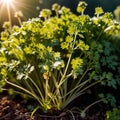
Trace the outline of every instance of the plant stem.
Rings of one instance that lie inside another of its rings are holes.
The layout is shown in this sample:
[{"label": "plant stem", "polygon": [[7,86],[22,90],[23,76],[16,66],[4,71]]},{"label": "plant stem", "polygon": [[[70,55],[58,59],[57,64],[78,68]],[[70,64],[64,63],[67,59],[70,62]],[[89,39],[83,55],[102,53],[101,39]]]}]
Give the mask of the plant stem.
[{"label": "plant stem", "polygon": [[44,98],[40,90],[40,89],[36,83],[28,76],[29,80],[31,81],[38,91],[42,99],[43,101],[44,99]]},{"label": "plant stem", "polygon": [[78,31],[77,33],[77,31],[76,29],[74,40],[72,47],[72,51],[71,52],[68,60],[67,63],[64,73],[60,81],[59,86],[61,86],[61,85],[64,81],[64,79],[67,73],[68,69],[72,56],[74,49],[76,39]]},{"label": "plant stem", "polygon": [[18,16],[18,21],[20,25],[21,26],[22,26],[22,22],[20,18]]},{"label": "plant stem", "polygon": [[[102,99],[101,99],[99,100],[98,100],[89,105],[81,112],[81,116],[84,115],[86,111],[91,107],[96,104],[102,101]],[[85,117],[86,116],[84,116],[84,117]]]},{"label": "plant stem", "polygon": [[20,89],[21,90],[22,90],[35,98],[40,104],[40,105],[44,105],[42,103],[37,96],[32,93],[26,89],[20,86],[6,80],[5,79],[6,83],[7,83],[15,87]]},{"label": "plant stem", "polygon": [[81,77],[79,81],[76,85],[76,86],[80,84],[80,83],[83,79],[84,77],[90,69],[86,69],[82,76]]},{"label": "plant stem", "polygon": [[45,93],[45,100],[48,101],[48,80],[46,80]]},{"label": "plant stem", "polygon": [[[99,81],[97,81],[89,85],[80,91],[81,92],[82,92],[95,85],[101,81],[100,79]],[[88,78],[88,80],[89,80],[89,79]]]}]

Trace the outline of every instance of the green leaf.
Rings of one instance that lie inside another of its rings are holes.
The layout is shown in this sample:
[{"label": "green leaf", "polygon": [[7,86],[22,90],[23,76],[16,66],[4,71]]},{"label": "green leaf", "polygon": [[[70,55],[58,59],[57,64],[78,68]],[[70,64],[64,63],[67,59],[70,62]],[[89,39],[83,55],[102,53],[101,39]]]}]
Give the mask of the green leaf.
[{"label": "green leaf", "polygon": [[74,59],[73,58],[71,62],[73,70],[77,70],[78,69],[82,66],[83,62],[83,60],[82,59],[77,57],[77,58]]}]

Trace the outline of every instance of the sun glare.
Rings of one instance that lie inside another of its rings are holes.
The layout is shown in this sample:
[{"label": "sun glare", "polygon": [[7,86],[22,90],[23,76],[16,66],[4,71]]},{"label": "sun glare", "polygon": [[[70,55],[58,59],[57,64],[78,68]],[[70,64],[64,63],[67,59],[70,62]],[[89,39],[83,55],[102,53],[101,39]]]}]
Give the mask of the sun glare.
[{"label": "sun glare", "polygon": [[24,18],[22,19],[27,19],[29,15],[30,17],[32,13],[33,15],[35,12],[31,9],[33,8],[33,4],[31,4],[33,0],[0,0],[0,25],[3,21],[7,21],[7,20],[12,22],[13,20],[14,22],[14,18],[13,15],[18,11],[22,11],[23,12],[24,10],[24,17],[23,15]]},{"label": "sun glare", "polygon": [[[1,13],[0,17],[1,19],[1,15],[3,15],[7,13],[8,17],[8,19],[12,26],[11,15],[11,9],[15,8],[14,7],[14,0],[0,0],[0,15]],[[4,14],[1,14],[5,8],[7,8],[5,12],[4,10]]]},{"label": "sun glare", "polygon": [[1,3],[4,4],[9,4],[9,5],[13,3],[13,0],[1,0]]}]

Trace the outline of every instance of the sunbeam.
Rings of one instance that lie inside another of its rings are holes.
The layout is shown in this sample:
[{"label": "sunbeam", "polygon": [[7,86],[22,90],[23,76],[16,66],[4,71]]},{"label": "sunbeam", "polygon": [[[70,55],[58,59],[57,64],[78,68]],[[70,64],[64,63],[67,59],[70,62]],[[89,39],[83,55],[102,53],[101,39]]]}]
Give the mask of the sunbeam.
[{"label": "sunbeam", "polygon": [[14,1],[12,0],[1,0],[1,3],[6,4],[10,4]]},{"label": "sunbeam", "polygon": [[25,0],[0,0],[0,24],[4,23],[3,22],[3,21],[7,21],[11,19],[13,23],[16,23],[16,19],[15,21],[16,18],[14,18],[15,13],[19,11],[21,11],[23,14],[23,18],[21,19],[26,20],[29,18],[33,16],[37,16],[39,13],[36,9],[37,4],[36,0],[29,0],[31,1]]},{"label": "sunbeam", "polygon": [[11,15],[11,9],[15,9],[14,2],[14,0],[0,0],[0,7],[1,5],[0,12],[0,18],[3,18],[1,17],[6,16],[7,13],[8,19],[12,26]]}]

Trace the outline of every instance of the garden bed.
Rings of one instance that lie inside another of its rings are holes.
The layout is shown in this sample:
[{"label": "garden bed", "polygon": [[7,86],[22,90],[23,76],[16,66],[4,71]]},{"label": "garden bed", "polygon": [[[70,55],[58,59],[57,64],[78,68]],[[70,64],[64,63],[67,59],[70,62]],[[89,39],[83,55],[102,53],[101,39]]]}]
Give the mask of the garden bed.
[{"label": "garden bed", "polygon": [[[55,112],[51,112],[51,113],[49,112],[48,114],[44,114],[40,111],[39,110],[34,114],[32,118],[31,117],[31,113],[29,109],[28,111],[27,105],[28,107],[28,103],[27,102],[22,100],[23,99],[15,98],[13,99],[9,96],[1,96],[0,99],[0,120],[66,120],[70,119],[68,120],[73,120],[72,114],[70,112],[69,113],[67,109],[60,113],[59,111],[59,113]],[[73,112],[75,119],[76,120],[104,120],[106,115],[105,109],[106,109],[102,103],[98,103],[100,104],[97,104],[87,111],[86,116],[85,118],[81,118],[79,112]],[[79,98],[77,101],[76,99],[76,105],[77,103],[79,107],[80,105],[78,104]],[[72,105],[75,104],[74,102]],[[84,103],[83,103],[84,105],[86,104]]]}]

